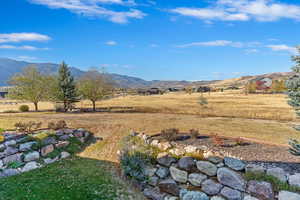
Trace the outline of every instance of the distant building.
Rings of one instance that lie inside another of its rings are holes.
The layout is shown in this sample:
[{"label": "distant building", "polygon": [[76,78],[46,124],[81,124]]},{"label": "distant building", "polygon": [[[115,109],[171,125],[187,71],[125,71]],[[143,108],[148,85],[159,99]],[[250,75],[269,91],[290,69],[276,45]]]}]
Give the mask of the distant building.
[{"label": "distant building", "polygon": [[8,93],[9,88],[12,88],[10,87],[0,87],[0,98],[5,98]]}]

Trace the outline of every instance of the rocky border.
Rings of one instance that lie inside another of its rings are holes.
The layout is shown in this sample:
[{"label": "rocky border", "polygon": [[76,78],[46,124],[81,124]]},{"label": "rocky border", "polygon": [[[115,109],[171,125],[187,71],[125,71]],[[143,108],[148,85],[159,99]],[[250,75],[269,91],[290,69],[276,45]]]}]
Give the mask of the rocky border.
[{"label": "rocky border", "polygon": [[[212,152],[204,146],[199,148],[195,146],[178,144],[174,142],[161,142],[145,134],[131,133],[132,137],[139,137],[147,145],[155,147],[161,151],[156,158],[154,165],[149,165],[143,170],[148,179],[143,185],[142,189],[144,194],[148,199],[157,200],[176,200],[180,199],[185,200],[242,200],[300,200],[300,194],[288,191],[282,191],[276,192],[271,183],[264,181],[251,180],[247,181],[245,175],[246,172],[265,174],[276,178],[282,182],[295,187],[300,187],[300,174],[288,174],[281,168],[271,168],[267,169],[260,165],[253,164],[249,164],[239,159],[223,155],[223,152]],[[203,159],[196,159],[190,156],[185,156],[188,154],[203,154]]]},{"label": "rocky border", "polygon": [[29,171],[38,168],[42,167],[46,165],[68,157],[76,151],[80,150],[88,141],[91,135],[92,134],[84,129],[61,129],[56,131],[52,130],[47,130],[37,131],[33,134],[29,135],[20,133],[13,131],[7,131],[3,133],[4,139],[0,144],[0,177],[5,177],[14,175]]}]

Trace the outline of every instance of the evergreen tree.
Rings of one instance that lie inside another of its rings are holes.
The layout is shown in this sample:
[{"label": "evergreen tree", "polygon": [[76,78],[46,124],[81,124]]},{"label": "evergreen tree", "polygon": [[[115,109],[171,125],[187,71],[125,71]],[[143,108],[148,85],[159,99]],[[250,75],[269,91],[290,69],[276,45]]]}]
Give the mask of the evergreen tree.
[{"label": "evergreen tree", "polygon": [[56,100],[59,102],[63,103],[64,109],[65,112],[71,109],[72,109],[74,103],[79,101],[79,98],[76,91],[76,85],[74,79],[74,78],[71,74],[70,70],[68,66],[65,62],[62,62],[62,63],[60,66],[58,73],[58,90],[56,95]]},{"label": "evergreen tree", "polygon": [[[295,110],[297,115],[300,116],[300,55],[295,55],[297,56],[292,56],[292,61],[296,62],[295,63],[295,66],[291,69],[296,73],[286,81],[286,86],[288,90],[288,95],[289,97],[288,104],[292,106]],[[290,151],[293,155],[297,155],[300,156],[300,142],[294,139],[292,139],[289,141],[290,147]],[[296,130],[300,131],[300,126],[296,126],[295,128]],[[300,52],[300,46],[297,47],[299,54]]]}]

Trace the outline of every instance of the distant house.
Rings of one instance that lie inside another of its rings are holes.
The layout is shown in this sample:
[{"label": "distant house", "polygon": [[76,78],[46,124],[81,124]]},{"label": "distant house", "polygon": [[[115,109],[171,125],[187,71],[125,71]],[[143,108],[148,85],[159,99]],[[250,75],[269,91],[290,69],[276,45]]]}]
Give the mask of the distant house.
[{"label": "distant house", "polygon": [[0,87],[0,98],[5,98],[8,93],[8,91],[10,87]]}]

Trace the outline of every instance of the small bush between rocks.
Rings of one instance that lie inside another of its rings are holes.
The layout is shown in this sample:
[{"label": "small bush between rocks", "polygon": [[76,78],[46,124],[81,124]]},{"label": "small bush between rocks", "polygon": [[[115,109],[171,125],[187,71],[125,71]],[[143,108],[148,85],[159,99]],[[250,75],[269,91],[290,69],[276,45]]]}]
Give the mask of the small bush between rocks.
[{"label": "small bush between rocks", "polygon": [[9,168],[16,169],[21,167],[24,166],[24,163],[18,161],[14,161],[7,164],[8,169]]},{"label": "small bush between rocks", "polygon": [[67,124],[64,120],[60,120],[56,122],[49,122],[48,124],[48,128],[54,130],[64,129],[67,128]]},{"label": "small bush between rocks", "polygon": [[22,105],[19,107],[19,111],[22,112],[28,112],[29,110],[29,106],[27,105]]},{"label": "small bush between rocks", "polygon": [[63,150],[64,150],[70,153],[70,154],[74,154],[80,152],[80,151],[82,147],[82,143],[76,138],[70,138],[68,141],[71,143],[66,147],[63,148]]},{"label": "small bush between rocks", "polygon": [[191,129],[190,132],[190,134],[193,139],[197,139],[199,135],[199,131],[194,129]]},{"label": "small bush between rocks", "polygon": [[264,173],[258,173],[248,172],[245,174],[245,178],[248,182],[250,180],[265,181],[271,183],[273,187],[274,191],[278,192],[282,190],[293,192],[300,192],[300,187],[292,186],[285,182],[280,181],[279,179],[273,176],[268,175]]},{"label": "small bush between rocks", "polygon": [[33,131],[38,129],[41,128],[42,124],[42,122],[38,122],[30,121],[29,122],[25,123],[27,122],[19,122],[15,124],[16,129],[21,132],[30,133],[34,132]]},{"label": "small bush between rocks", "polygon": [[179,130],[175,128],[170,128],[172,129],[166,129],[161,131],[161,136],[168,141],[173,141],[177,139],[179,132]]}]

